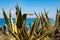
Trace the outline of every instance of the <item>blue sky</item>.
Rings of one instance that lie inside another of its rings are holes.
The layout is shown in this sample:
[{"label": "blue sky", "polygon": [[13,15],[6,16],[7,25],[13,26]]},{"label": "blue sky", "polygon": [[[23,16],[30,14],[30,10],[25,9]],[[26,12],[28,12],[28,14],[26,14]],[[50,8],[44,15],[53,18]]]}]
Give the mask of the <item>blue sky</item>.
[{"label": "blue sky", "polygon": [[[22,14],[26,13],[30,13],[34,14],[34,10],[35,11],[39,14],[42,14],[40,13],[44,11],[45,8],[47,12],[48,11],[50,12],[48,14],[49,18],[54,18],[55,20],[56,14],[56,10],[57,8],[60,9],[60,0],[0,0],[0,18],[3,18],[2,10],[3,6],[5,10],[8,16],[9,16],[9,10],[11,7],[12,11],[12,17],[14,18],[15,17],[15,13],[16,9],[15,10],[16,4],[20,5],[18,6],[21,7],[22,11]],[[36,16],[32,16],[30,17],[34,17]],[[28,15],[27,17],[29,17]]]}]

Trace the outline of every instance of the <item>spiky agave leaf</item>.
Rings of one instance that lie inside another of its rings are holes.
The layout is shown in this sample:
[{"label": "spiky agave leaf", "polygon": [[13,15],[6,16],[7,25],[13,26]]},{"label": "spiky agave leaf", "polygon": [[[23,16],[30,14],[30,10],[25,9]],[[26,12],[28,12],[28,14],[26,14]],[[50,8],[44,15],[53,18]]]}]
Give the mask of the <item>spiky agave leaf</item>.
[{"label": "spiky agave leaf", "polygon": [[14,30],[12,29],[14,29],[12,17],[11,12],[11,8],[9,11],[10,22],[10,26],[14,34]]},{"label": "spiky agave leaf", "polygon": [[2,9],[3,13],[6,23],[7,26],[5,27],[10,31],[8,32],[13,34],[11,35],[14,35],[16,39],[18,39],[19,40],[19,39],[16,34],[14,34],[10,28],[10,27],[9,23],[8,18],[4,10],[5,9]]},{"label": "spiky agave leaf", "polygon": [[[7,27],[8,28],[12,29],[10,27],[8,18],[4,10],[4,8],[2,8],[3,14]],[[10,34],[10,30],[8,30],[9,32]]]},{"label": "spiky agave leaf", "polygon": [[[59,20],[60,14],[58,10],[57,8],[56,20],[55,18],[55,24],[53,28],[52,26],[51,33],[53,32],[54,34],[55,30],[57,30],[59,27]],[[51,28],[51,27],[50,26],[50,28]]]},{"label": "spiky agave leaf", "polygon": [[[24,39],[24,40],[28,40],[29,39],[29,36],[28,36],[29,34],[28,34],[28,31],[26,30],[25,22],[23,21],[23,24],[22,24],[22,31],[21,33]],[[23,33],[23,34],[22,34]]]},{"label": "spiky agave leaf", "polygon": [[37,30],[38,32],[38,27],[40,24],[40,20],[37,14],[35,12],[35,14],[37,17],[34,23],[32,24],[29,37],[33,36],[31,35],[34,34],[34,30],[36,34]]},{"label": "spiky agave leaf", "polygon": [[35,11],[34,12],[36,16],[36,17],[40,18],[39,17]]},{"label": "spiky agave leaf", "polygon": [[[3,34],[4,33],[0,31],[0,40],[6,40],[6,36],[8,37],[8,36]],[[8,39],[9,38],[7,38],[7,39]]]},{"label": "spiky agave leaf", "polygon": [[45,23],[46,23],[44,15],[42,13],[42,20],[41,18],[42,22],[42,29],[45,30],[47,29],[45,28],[47,28]]},{"label": "spiky agave leaf", "polygon": [[41,35],[43,35],[48,32],[48,27],[47,29],[48,26],[45,18],[43,14],[42,14],[41,18],[42,28],[41,33],[40,31]]},{"label": "spiky agave leaf", "polygon": [[46,12],[44,9],[45,13],[45,18],[46,16],[45,21],[47,23],[45,23],[48,30],[52,32],[53,29],[51,29],[55,26],[50,24],[52,23],[50,23],[47,13],[50,11]]},{"label": "spiky agave leaf", "polygon": [[[26,29],[25,24],[26,20],[26,16],[29,15],[29,14],[23,14],[22,19],[23,17],[22,23],[23,21],[22,28],[23,31],[22,34],[23,32],[22,37],[24,34],[25,38],[23,39],[27,38],[29,38],[28,35],[29,37],[28,32]],[[30,14],[30,15],[31,15],[32,14]],[[27,40],[28,39],[26,39],[26,40]]]},{"label": "spiky agave leaf", "polygon": [[49,19],[46,13],[45,14],[46,18],[45,19],[45,25],[47,30],[52,30],[52,29],[54,26],[50,24]]},{"label": "spiky agave leaf", "polygon": [[18,28],[18,29],[22,27],[23,20],[22,16],[21,9],[20,10],[17,4],[16,9],[16,24]]},{"label": "spiky agave leaf", "polygon": [[35,36],[33,36],[29,39],[32,40],[36,40]]},{"label": "spiky agave leaf", "polygon": [[36,17],[35,29],[34,30],[38,32],[38,30],[40,23],[40,16],[36,15],[38,14],[36,12],[35,14],[37,18]]},{"label": "spiky agave leaf", "polygon": [[57,13],[56,15],[55,24],[56,26],[58,23],[58,9],[57,10],[56,14]]},{"label": "spiky agave leaf", "polygon": [[[27,14],[23,14],[22,18],[23,16],[23,21],[25,21],[26,23],[26,18]],[[23,23],[24,23],[25,22],[23,22]]]},{"label": "spiky agave leaf", "polygon": [[49,11],[46,12],[45,8],[44,10],[45,15],[46,27],[47,25],[51,25],[51,24],[49,20],[48,15],[47,15]]},{"label": "spiky agave leaf", "polygon": [[58,22],[58,18],[57,20],[58,17],[58,14],[56,14],[56,15],[55,26]]},{"label": "spiky agave leaf", "polygon": [[17,22],[17,18],[19,14],[19,8],[17,4],[16,9],[16,14],[15,12],[16,16],[16,24]]},{"label": "spiky agave leaf", "polygon": [[17,29],[16,23],[13,23],[13,21],[11,13],[11,9],[9,10],[10,22],[10,26],[12,30],[12,32],[18,34]]},{"label": "spiky agave leaf", "polygon": [[52,39],[48,36],[45,37],[41,40],[54,40]]},{"label": "spiky agave leaf", "polygon": [[6,28],[10,31],[11,35],[13,36],[18,40],[20,40],[18,36],[18,34],[17,36],[14,32],[13,34],[12,30],[8,27],[7,26],[5,23]]},{"label": "spiky agave leaf", "polygon": [[48,15],[47,15],[49,11],[47,12],[44,10],[45,15],[46,19],[45,19],[47,23],[51,23],[49,21]]},{"label": "spiky agave leaf", "polygon": [[49,23],[49,19],[47,13],[45,13],[46,18]]},{"label": "spiky agave leaf", "polygon": [[[30,38],[28,37],[28,30],[26,29],[26,16],[27,16],[27,14],[23,14],[23,24],[22,24],[22,32],[21,33],[23,32],[22,36],[24,37],[24,39],[28,40]],[[24,36],[23,35],[24,35]],[[25,37],[24,36],[25,36]]]},{"label": "spiky agave leaf", "polygon": [[55,26],[50,23],[47,13],[49,12],[45,12],[46,20],[45,18],[46,24],[46,26],[48,29],[49,30],[52,32],[53,28],[56,29],[53,27]]},{"label": "spiky agave leaf", "polygon": [[[20,30],[18,30],[19,33],[21,32],[21,29],[20,28],[23,28],[23,30],[22,30],[23,32],[22,32],[22,38],[24,34],[26,37],[25,20],[26,20],[26,15],[25,14],[22,16],[22,14],[21,14],[21,9],[17,12],[18,13],[18,16],[17,16],[17,27],[18,27],[18,29],[20,29]],[[19,36],[19,37],[21,37]],[[18,9],[17,9],[18,10]],[[20,32],[19,32],[20,31]]]},{"label": "spiky agave leaf", "polygon": [[9,23],[8,18],[5,11],[4,12],[4,8],[2,8],[3,14],[5,21],[9,28]]},{"label": "spiky agave leaf", "polygon": [[44,35],[37,39],[37,40],[41,40],[46,36],[48,35],[46,34]]},{"label": "spiky agave leaf", "polygon": [[17,26],[18,28],[22,28],[23,18],[22,17],[21,8],[18,13],[19,13],[17,19]]},{"label": "spiky agave leaf", "polygon": [[29,37],[30,39],[34,31],[34,27],[35,23],[34,21],[33,24],[31,26]]},{"label": "spiky agave leaf", "polygon": [[46,24],[45,18],[43,14],[42,13],[41,20],[41,24],[42,28],[39,30],[40,35],[42,36],[47,33],[48,30]]},{"label": "spiky agave leaf", "polygon": [[43,22],[45,22],[45,18],[43,13],[41,16]]},{"label": "spiky agave leaf", "polygon": [[6,36],[8,36],[9,40],[17,40],[15,37],[10,34],[7,34],[6,32]]},{"label": "spiky agave leaf", "polygon": [[21,29],[19,28],[22,28],[23,18],[22,19],[21,8],[20,11],[18,5],[16,8],[16,25],[18,33],[18,37],[21,38],[21,40],[22,40],[22,35],[21,35],[20,31]]}]

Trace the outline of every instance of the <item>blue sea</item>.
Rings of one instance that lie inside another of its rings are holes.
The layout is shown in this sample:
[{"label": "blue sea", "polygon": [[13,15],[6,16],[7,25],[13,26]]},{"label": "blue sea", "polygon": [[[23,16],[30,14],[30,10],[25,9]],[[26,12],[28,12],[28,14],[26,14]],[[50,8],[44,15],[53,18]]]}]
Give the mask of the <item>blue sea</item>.
[{"label": "blue sea", "polygon": [[[35,18],[27,18],[26,21],[26,26],[29,27],[31,26],[32,22],[36,21],[35,20]],[[2,26],[6,23],[5,22],[4,18],[0,18],[0,27],[4,27]],[[53,25],[54,23],[54,19],[50,18],[49,20]],[[14,23],[15,21],[15,19],[13,18]]]}]

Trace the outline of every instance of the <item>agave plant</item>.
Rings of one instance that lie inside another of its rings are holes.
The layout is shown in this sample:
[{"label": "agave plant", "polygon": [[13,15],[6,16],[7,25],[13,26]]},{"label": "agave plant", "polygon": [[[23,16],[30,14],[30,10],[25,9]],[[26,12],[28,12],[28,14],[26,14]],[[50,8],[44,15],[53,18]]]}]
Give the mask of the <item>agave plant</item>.
[{"label": "agave plant", "polygon": [[[0,38],[1,40],[6,40],[7,39],[7,40],[55,40],[55,34],[57,29],[59,28],[59,24],[60,24],[60,11],[57,10],[56,21],[55,21],[55,25],[51,24],[49,20],[49,18],[47,14],[49,13],[44,10],[44,13],[41,16],[37,14],[36,12],[34,12],[35,14],[34,15],[36,15],[36,18],[35,21],[32,23],[30,30],[28,30],[28,28],[26,27],[26,17],[27,15],[33,15],[33,14],[24,14],[22,15],[21,8],[20,9],[18,5],[16,6],[16,13],[15,14],[16,14],[15,20],[16,19],[16,22],[14,24],[13,19],[11,15],[11,10],[9,11],[9,18],[7,16],[5,11],[3,7],[2,10],[3,11],[3,16],[4,16],[5,22],[7,23],[4,26],[3,28],[0,28],[0,30],[2,30],[0,33],[1,36],[2,36],[2,39]],[[40,25],[41,22],[41,29],[39,25]],[[8,32],[6,31],[7,28]],[[39,29],[40,28],[40,29]],[[6,36],[6,37],[5,37]]]}]

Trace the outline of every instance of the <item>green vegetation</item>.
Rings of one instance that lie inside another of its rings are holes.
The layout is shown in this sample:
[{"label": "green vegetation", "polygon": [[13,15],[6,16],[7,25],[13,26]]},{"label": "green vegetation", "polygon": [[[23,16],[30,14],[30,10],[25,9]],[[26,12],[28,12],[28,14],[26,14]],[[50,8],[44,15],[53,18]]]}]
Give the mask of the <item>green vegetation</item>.
[{"label": "green vegetation", "polygon": [[[4,9],[3,7],[2,9],[4,18],[6,23],[3,27],[4,28],[0,28],[0,40],[60,40],[59,37],[60,39],[60,28],[59,30],[60,22],[60,10],[57,10],[56,18],[55,23],[55,25],[54,25],[49,22],[49,18],[47,14],[49,13],[44,10],[44,13],[40,16],[39,14],[38,16],[36,12],[35,11],[36,19],[32,24],[29,32],[25,24],[26,22],[26,16],[29,15],[34,15],[32,14],[23,14],[23,16],[21,10],[18,6],[17,4],[16,9],[16,23],[13,23],[12,16],[11,15],[11,11],[10,9],[9,16],[10,14],[9,19],[11,20],[8,20],[8,18]],[[41,28],[39,30],[40,25],[39,27],[40,24],[41,22]],[[6,30],[7,28],[8,32]]]}]

